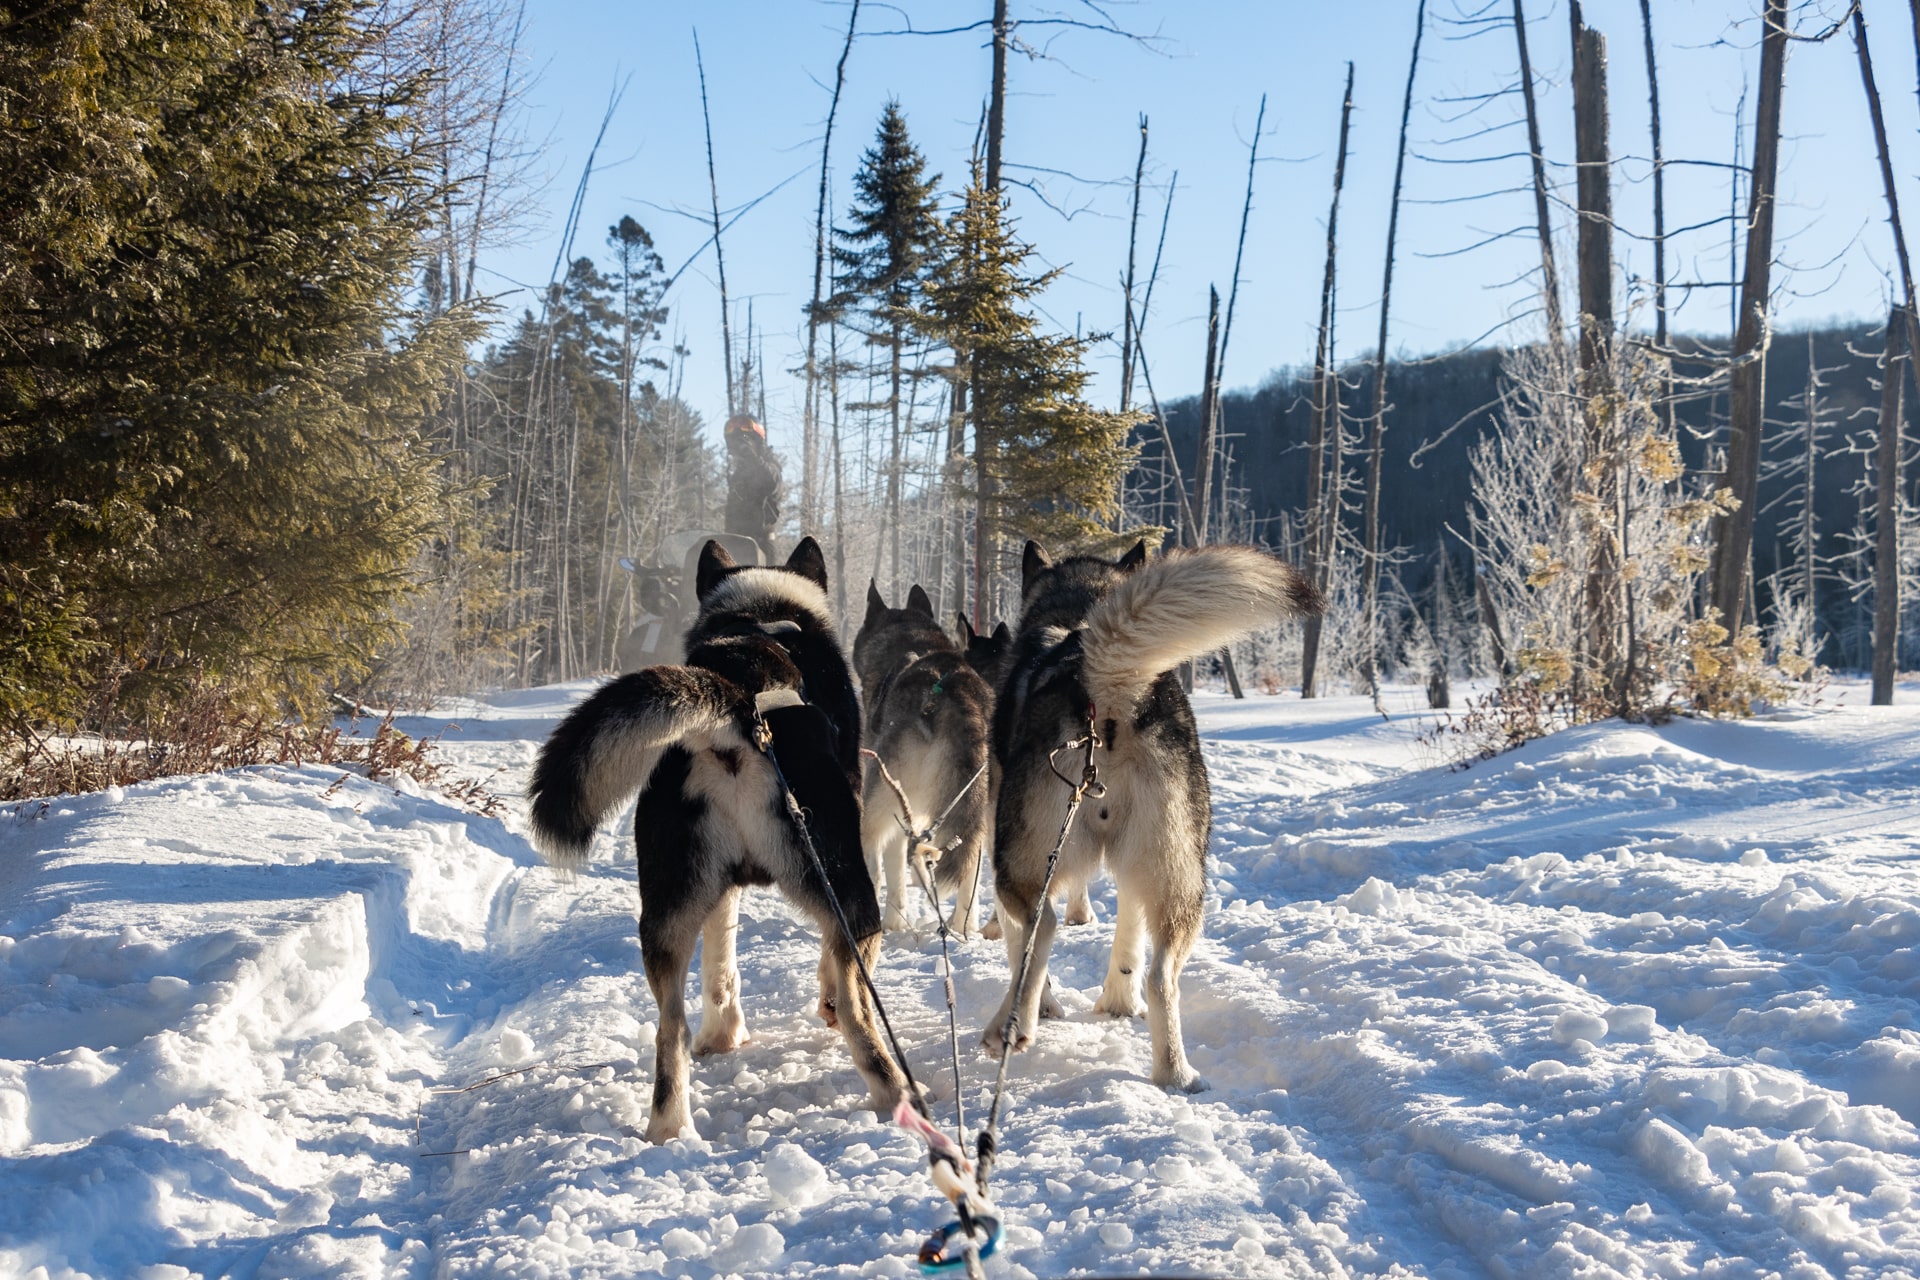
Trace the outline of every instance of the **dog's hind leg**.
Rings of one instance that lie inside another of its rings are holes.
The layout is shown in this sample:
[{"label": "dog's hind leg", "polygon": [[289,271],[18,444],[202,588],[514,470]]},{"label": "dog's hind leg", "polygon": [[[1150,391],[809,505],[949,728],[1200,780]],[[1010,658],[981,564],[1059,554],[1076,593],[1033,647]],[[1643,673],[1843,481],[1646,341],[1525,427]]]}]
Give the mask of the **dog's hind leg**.
[{"label": "dog's hind leg", "polygon": [[1067,897],[1067,906],[1063,922],[1071,927],[1095,922],[1097,917],[1090,900],[1088,883],[1082,882],[1070,887]]},{"label": "dog's hind leg", "polygon": [[1156,932],[1154,951],[1147,975],[1147,1008],[1153,1058],[1152,1080],[1161,1086],[1186,1092],[1201,1092],[1210,1086],[1189,1063],[1185,1054],[1179,1000],[1178,980],[1197,937],[1199,920],[1195,912],[1191,929],[1176,925]]},{"label": "dog's hind leg", "polygon": [[1009,1020],[1018,1011],[1011,1048],[1017,1053],[1031,1046],[1043,1003],[1053,1003],[1056,1011],[1050,1016],[1059,1016],[1057,1003],[1053,1002],[1047,962],[1058,920],[1051,901],[1040,898],[1040,916],[1032,960],[1024,984],[1017,989],[1013,986],[1026,945],[1028,917],[1032,909],[1032,897],[1021,903],[1003,886],[1000,899],[1009,968],[1009,992],[985,1030],[982,1043],[989,1053],[1000,1053]]},{"label": "dog's hind leg", "polygon": [[888,836],[885,846],[885,906],[883,920],[885,929],[890,932],[904,931],[912,928],[912,920],[906,910],[906,895],[911,874],[907,865],[909,853],[907,840],[904,834],[896,830]]},{"label": "dog's hind leg", "polygon": [[692,1045],[695,1056],[732,1052],[750,1039],[741,1007],[735,945],[741,889],[732,887],[708,916],[704,926],[701,965],[703,1006],[700,1030]]},{"label": "dog's hind leg", "polygon": [[884,928],[889,931],[905,930],[912,926],[904,906],[909,872],[906,866],[906,838],[898,823],[899,803],[891,789],[883,783],[868,788],[861,819],[861,838],[871,879],[877,891],[884,884]]},{"label": "dog's hind leg", "polygon": [[1118,887],[1114,943],[1103,990],[1094,1008],[1096,1013],[1125,1018],[1140,1016],[1147,1011],[1141,999],[1139,974],[1145,963],[1144,921],[1139,896],[1123,883]]},{"label": "dog's hind leg", "polygon": [[[821,919],[820,926],[828,939],[822,963],[830,968],[835,981],[837,1022],[856,1067],[869,1087],[869,1104],[881,1117],[888,1117],[907,1090],[904,1072],[880,1039],[873,1003],[862,983],[853,955],[832,919]],[[876,932],[857,944],[869,975],[876,971],[881,939]]]},{"label": "dog's hind leg", "polygon": [[[1138,796],[1135,821],[1118,827],[1107,857],[1118,886],[1122,920],[1116,938],[1113,964],[1123,968],[1140,954],[1140,941],[1135,934],[1130,955],[1121,947],[1127,916],[1138,912],[1138,922],[1153,945],[1145,977],[1145,1002],[1151,1040],[1153,1082],[1164,1087],[1192,1092],[1208,1087],[1186,1058],[1181,1024],[1179,978],[1202,930],[1205,888],[1205,850],[1208,837],[1207,796],[1204,786],[1182,792],[1170,786],[1158,796]],[[1113,989],[1115,975],[1110,968],[1108,992]],[[1146,815],[1157,815],[1158,821],[1146,821]]]},{"label": "dog's hind leg", "polygon": [[692,955],[695,932],[694,920],[670,917],[665,923],[649,922],[643,911],[640,930],[644,968],[659,1012],[653,1093],[646,1136],[650,1142],[663,1143],[694,1132],[689,1097],[690,1037],[686,1017],[684,987]]},{"label": "dog's hind leg", "polygon": [[949,929],[963,939],[969,937],[975,926],[980,864],[983,854],[980,841],[969,837],[939,860],[935,884],[944,892],[953,892],[954,904],[948,920]]}]

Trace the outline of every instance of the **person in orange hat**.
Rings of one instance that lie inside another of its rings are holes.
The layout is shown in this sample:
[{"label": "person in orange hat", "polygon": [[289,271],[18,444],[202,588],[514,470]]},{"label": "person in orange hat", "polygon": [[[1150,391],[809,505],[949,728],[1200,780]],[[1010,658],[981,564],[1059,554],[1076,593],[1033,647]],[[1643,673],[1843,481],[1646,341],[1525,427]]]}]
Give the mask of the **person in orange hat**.
[{"label": "person in orange hat", "polygon": [[782,473],[780,461],[767,444],[765,428],[748,414],[740,413],[728,419],[723,432],[729,456],[728,489],[725,517],[725,531],[754,538],[769,557],[773,552],[772,535],[779,516],[779,495]]}]

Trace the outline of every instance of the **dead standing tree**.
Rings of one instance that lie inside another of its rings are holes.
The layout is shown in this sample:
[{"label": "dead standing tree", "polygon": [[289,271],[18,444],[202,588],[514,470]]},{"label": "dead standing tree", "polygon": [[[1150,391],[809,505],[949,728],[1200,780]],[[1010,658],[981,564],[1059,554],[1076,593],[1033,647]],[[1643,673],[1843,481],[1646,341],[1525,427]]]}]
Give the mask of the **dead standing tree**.
[{"label": "dead standing tree", "polygon": [[1726,486],[1739,505],[1715,519],[1710,603],[1732,640],[1740,633],[1747,593],[1763,432],[1764,361],[1758,357],[1769,335],[1768,312],[1784,70],[1788,33],[1787,0],[1765,0],[1758,100],[1747,221],[1747,240],[1738,324],[1735,333],[1727,445]]},{"label": "dead standing tree", "polygon": [[1626,679],[1621,647],[1622,603],[1621,503],[1619,421],[1611,369],[1613,332],[1611,235],[1613,228],[1604,35],[1585,24],[1579,0],[1571,0],[1576,161],[1578,294],[1580,311],[1579,398],[1586,490],[1574,494],[1587,533],[1586,618],[1585,649],[1589,673],[1617,704]]},{"label": "dead standing tree", "polygon": [[[1650,0],[1640,0],[1645,58],[1649,93],[1654,267],[1655,347],[1663,353],[1668,347],[1668,317],[1664,186],[1665,182],[1657,69]],[[1671,366],[1663,374],[1662,400],[1668,435],[1674,435],[1676,428],[1676,405],[1674,399]]]},{"label": "dead standing tree", "polygon": [[1563,328],[1558,277],[1552,239],[1548,187],[1528,43],[1523,0],[1513,0],[1513,18],[1520,69],[1520,83],[1526,118],[1538,239],[1542,266],[1542,297],[1544,301],[1549,342],[1556,345],[1562,340]]},{"label": "dead standing tree", "polygon": [[[1875,464],[1875,555],[1873,577],[1875,603],[1872,654],[1872,704],[1891,705],[1897,664],[1899,603],[1899,500],[1901,457],[1901,375],[1903,367],[1911,367],[1910,353],[1920,350],[1920,325],[1916,319],[1913,274],[1898,203],[1881,100],[1875,83],[1866,26],[1860,6],[1856,2],[1851,11],[1855,47],[1872,126],[1891,233],[1901,274],[1903,302],[1889,317],[1882,403],[1878,422]],[[1920,61],[1920,0],[1912,5],[1916,56]]]},{"label": "dead standing tree", "polygon": [[1380,501],[1386,407],[1387,350],[1391,293],[1399,212],[1412,101],[1425,20],[1425,0],[1420,0],[1416,12],[1416,28],[1410,56],[1399,131],[1381,290],[1379,322],[1373,370],[1372,419],[1365,509],[1362,671],[1377,709],[1381,709],[1377,673],[1378,651],[1378,587],[1381,552]]},{"label": "dead standing tree", "polygon": [[816,212],[816,236],[812,295],[807,314],[807,341],[803,430],[801,516],[803,529],[818,528],[821,516],[819,486],[819,370],[817,356],[819,330],[823,318],[831,139],[859,15],[860,0],[853,0],[844,44],[836,66],[834,86],[823,132],[821,161]]},{"label": "dead standing tree", "polygon": [[[1349,61],[1343,98],[1337,155],[1327,227],[1327,241],[1313,379],[1313,399],[1309,440],[1307,526],[1303,541],[1306,551],[1306,571],[1323,594],[1328,584],[1333,543],[1328,531],[1336,520],[1342,492],[1337,475],[1331,487],[1327,483],[1328,424],[1331,419],[1335,446],[1340,434],[1337,375],[1331,368],[1336,276],[1337,221],[1347,156],[1352,106],[1353,64]],[[1302,697],[1315,697],[1316,670],[1321,632],[1321,618],[1312,615],[1303,623]],[[1332,519],[1324,508],[1332,507]]]},{"label": "dead standing tree", "polygon": [[1119,405],[1121,413],[1130,411],[1135,355],[1135,318],[1134,303],[1136,250],[1141,192],[1148,147],[1148,117],[1144,114],[1139,116],[1140,145],[1133,183],[1126,271],[1123,286],[1124,311],[1121,361],[1122,369]]},{"label": "dead standing tree", "polygon": [[[729,419],[736,413],[728,295],[721,235],[722,230],[712,138],[711,123],[704,66],[696,29],[693,33],[705,130],[707,165],[709,171],[714,247],[718,277],[723,345],[723,366],[726,376],[726,400]],[[743,404],[738,411],[745,412],[746,408]]]}]

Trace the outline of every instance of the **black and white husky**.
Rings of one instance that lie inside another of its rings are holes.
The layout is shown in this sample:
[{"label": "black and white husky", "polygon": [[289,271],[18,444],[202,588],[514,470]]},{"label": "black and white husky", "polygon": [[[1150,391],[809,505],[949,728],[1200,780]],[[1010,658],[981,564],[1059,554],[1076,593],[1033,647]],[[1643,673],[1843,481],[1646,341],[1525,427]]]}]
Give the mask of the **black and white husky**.
[{"label": "black and white husky", "polygon": [[[687,1054],[727,1053],[747,1041],[734,948],[740,890],[749,885],[776,885],[815,922],[823,940],[818,972],[821,1017],[841,1031],[876,1109],[887,1115],[905,1091],[904,1074],[877,1038],[873,1010],[821,879],[808,858],[773,771],[776,759],[805,815],[813,843],[869,972],[878,958],[881,920],[860,841],[860,725],[857,701],[832,622],[824,558],[816,542],[806,537],[783,567],[739,567],[716,542],[707,543],[697,566],[698,615],[686,637],[686,664],[653,667],[610,681],[558,725],[538,755],[530,789],[533,836],[550,861],[565,869],[583,865],[597,825],[638,789],[636,826],[642,962],[660,1013],[648,1137],[658,1143],[692,1131]],[[689,1037],[683,989],[695,946],[704,934],[703,1013],[698,1038]],[[756,745],[769,730],[771,758]]]},{"label": "black and white husky", "polygon": [[[854,668],[860,676],[869,745],[905,793],[916,825],[928,823],[952,805],[935,834],[934,847],[941,851],[934,874],[936,889],[955,898],[948,926],[964,937],[973,930],[980,864],[990,831],[989,779],[980,771],[987,762],[992,700],[991,689],[962,648],[939,627],[930,598],[916,583],[902,608],[889,608],[875,585],[870,583],[866,615],[853,646]],[[888,930],[909,928],[905,896],[913,890],[899,800],[877,766],[866,773],[863,838],[874,880],[887,886],[883,919]],[[983,646],[978,658],[990,662],[990,650]]]},{"label": "black and white husky", "polygon": [[[995,711],[993,739],[996,813],[993,860],[1010,967],[1016,974],[1050,854],[1062,826],[1070,791],[1049,763],[1056,749],[1092,730],[1098,735],[1095,762],[1105,794],[1087,799],[1061,853],[1058,874],[1069,883],[1084,883],[1103,861],[1118,885],[1114,947],[1096,1012],[1124,1017],[1148,1014],[1155,1083],[1190,1091],[1206,1087],[1186,1058],[1181,1032],[1178,979],[1202,928],[1205,859],[1210,831],[1210,791],[1193,711],[1174,672],[1179,665],[1264,626],[1320,611],[1318,592],[1293,566],[1248,546],[1176,550],[1149,561],[1143,542],[1117,561],[1075,556],[1054,564],[1036,542],[1027,543],[1023,561],[1023,610]],[[1030,1045],[1047,983],[1047,955],[1057,925],[1052,903],[1041,901],[1034,961],[1020,990],[1011,990],[983,1036],[987,1049],[998,1052],[1009,1017],[1018,1009],[1014,1048]],[[1077,779],[1084,755],[1078,750],[1061,754],[1060,772]],[[1143,1008],[1139,980],[1148,937],[1154,943]]]}]

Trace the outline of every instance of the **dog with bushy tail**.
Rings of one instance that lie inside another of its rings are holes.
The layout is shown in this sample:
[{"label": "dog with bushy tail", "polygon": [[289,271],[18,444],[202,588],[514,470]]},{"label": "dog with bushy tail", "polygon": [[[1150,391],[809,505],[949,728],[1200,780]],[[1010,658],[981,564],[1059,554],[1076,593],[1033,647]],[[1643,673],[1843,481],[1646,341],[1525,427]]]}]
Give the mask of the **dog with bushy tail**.
[{"label": "dog with bushy tail", "polygon": [[[993,745],[998,771],[993,857],[1010,967],[1016,973],[1037,915],[1033,962],[986,1029],[984,1044],[997,1053],[1010,1018],[1015,1050],[1031,1044],[1047,982],[1047,956],[1057,925],[1054,908],[1041,896],[1049,859],[1066,815],[1070,795],[1051,759],[1060,746],[1094,734],[1093,762],[1105,792],[1088,799],[1060,851],[1056,877],[1082,883],[1104,865],[1117,883],[1115,941],[1097,1012],[1119,1017],[1148,1016],[1155,1083],[1192,1092],[1206,1086],[1187,1060],[1181,1032],[1178,981],[1202,929],[1206,856],[1211,826],[1210,791],[1192,707],[1175,673],[1178,667],[1264,627],[1323,612],[1320,594],[1299,569],[1255,547],[1221,546],[1172,551],[1151,559],[1143,542],[1116,561],[1081,555],[1054,562],[1037,543],[1028,542],[1023,558],[1022,612],[995,713]],[[1071,774],[1084,757],[1075,750],[1059,766]]]}]

